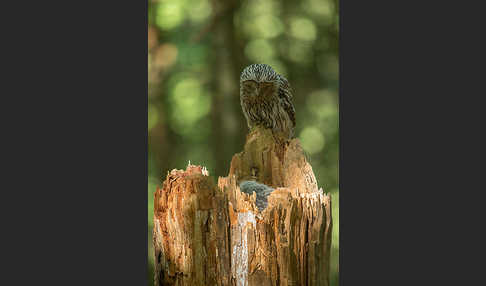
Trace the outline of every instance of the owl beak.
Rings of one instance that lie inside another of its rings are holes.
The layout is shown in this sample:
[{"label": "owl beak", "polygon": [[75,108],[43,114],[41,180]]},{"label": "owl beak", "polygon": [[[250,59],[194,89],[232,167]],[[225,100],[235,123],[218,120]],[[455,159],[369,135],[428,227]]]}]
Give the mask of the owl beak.
[{"label": "owl beak", "polygon": [[261,83],[258,83],[257,86],[257,92],[259,95],[261,88]]}]

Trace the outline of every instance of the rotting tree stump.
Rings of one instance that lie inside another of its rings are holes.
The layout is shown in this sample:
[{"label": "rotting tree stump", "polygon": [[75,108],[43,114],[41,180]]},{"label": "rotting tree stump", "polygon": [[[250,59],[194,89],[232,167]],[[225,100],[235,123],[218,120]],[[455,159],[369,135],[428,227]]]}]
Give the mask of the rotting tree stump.
[{"label": "rotting tree stump", "polygon": [[[276,140],[270,130],[257,128],[248,134],[243,153],[234,154],[228,177],[219,177],[217,186],[204,167],[189,165],[186,170],[171,170],[161,188],[155,192],[154,215],[155,285],[265,285],[329,285],[329,271],[332,221],[330,196],[318,188],[312,168],[306,160],[298,139],[288,141]],[[268,206],[260,213],[255,204],[256,196],[240,192],[238,185],[243,180],[253,180],[276,188],[268,197]]]}]

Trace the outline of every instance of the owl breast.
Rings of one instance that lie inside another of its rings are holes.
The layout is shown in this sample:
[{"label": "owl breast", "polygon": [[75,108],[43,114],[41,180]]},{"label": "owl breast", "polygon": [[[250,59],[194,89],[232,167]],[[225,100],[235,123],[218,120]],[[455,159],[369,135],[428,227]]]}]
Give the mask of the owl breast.
[{"label": "owl breast", "polygon": [[243,85],[240,92],[240,96],[243,112],[246,118],[249,129],[251,129],[255,126],[260,125],[270,129],[275,133],[280,133],[287,138],[291,138],[293,135],[293,131],[294,123],[289,114],[284,101],[279,95],[277,86],[272,83],[263,83],[258,85],[259,88],[255,88],[255,83]]}]

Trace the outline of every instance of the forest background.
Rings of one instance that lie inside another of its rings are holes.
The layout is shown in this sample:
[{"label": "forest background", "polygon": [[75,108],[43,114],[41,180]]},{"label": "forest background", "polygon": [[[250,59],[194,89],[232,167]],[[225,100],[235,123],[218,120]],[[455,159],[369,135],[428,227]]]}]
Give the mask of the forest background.
[{"label": "forest background", "polygon": [[153,217],[153,195],[156,187],[161,185],[168,171],[175,168],[184,170],[189,162],[207,167],[210,176],[227,176],[232,156],[236,153],[242,151],[248,129],[241,109],[239,97],[239,77],[242,70],[251,63],[267,63],[287,78],[293,90],[293,101],[296,111],[296,135],[300,140],[316,176],[318,185],[332,195],[333,230],[331,258],[331,285],[339,286],[339,118],[338,98],[339,76],[339,25],[338,0],[305,0],[301,1],[283,0],[249,0],[243,1],[225,0],[148,0],[148,85],[149,89],[148,96],[148,247],[149,285],[153,285],[153,252],[152,239]]}]

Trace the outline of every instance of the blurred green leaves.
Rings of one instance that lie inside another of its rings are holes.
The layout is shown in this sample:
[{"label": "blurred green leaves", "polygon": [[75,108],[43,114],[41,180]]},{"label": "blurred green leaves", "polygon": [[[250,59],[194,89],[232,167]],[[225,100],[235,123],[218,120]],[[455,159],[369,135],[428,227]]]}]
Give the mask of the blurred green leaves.
[{"label": "blurred green leaves", "polygon": [[[253,63],[266,63],[288,79],[292,87],[297,120],[296,134],[308,156],[320,188],[332,194],[332,211],[334,220],[332,238],[331,285],[338,285],[339,213],[339,116],[338,95],[339,79],[338,26],[337,3],[333,0],[304,0],[300,1],[284,0],[246,0],[233,11],[228,1],[189,0],[149,0],[149,29],[148,33],[149,67],[148,129],[149,133],[149,187],[148,191],[149,245],[151,236],[153,209],[153,195],[156,185],[160,186],[168,170],[185,168],[188,161],[206,166],[212,176],[215,166],[229,166],[232,157],[220,149],[241,150],[245,140],[225,140],[223,145],[214,144],[226,136],[230,137],[240,133],[244,135],[247,131],[238,96],[238,73],[247,65]],[[214,31],[225,24],[226,36]],[[218,86],[235,86],[224,93]],[[233,74],[228,73],[228,66],[238,70]],[[149,253],[149,263],[153,263],[152,253]],[[220,60],[226,52],[225,62]],[[204,37],[194,40],[201,33]]]},{"label": "blurred green leaves", "polygon": [[158,110],[154,105],[149,103],[148,106],[148,128],[149,132],[157,123],[159,118]]},{"label": "blurred green leaves", "polygon": [[160,3],[157,7],[156,18],[156,23],[159,28],[163,30],[169,30],[174,28],[181,24],[184,19],[184,7],[185,1],[177,0],[166,0],[164,1],[160,1]]},{"label": "blurred green leaves", "polygon": [[156,10],[156,25],[162,30],[172,30],[176,28],[180,25],[187,19],[197,24],[202,22],[210,16],[211,12],[211,7],[208,0],[159,0]]},{"label": "blurred green leaves", "polygon": [[339,73],[339,61],[337,55],[321,55],[316,59],[317,61],[317,67],[319,72],[322,76],[324,78],[329,81],[333,81],[337,82],[338,81]]},{"label": "blurred green leaves", "polygon": [[317,153],[321,151],[324,147],[325,141],[324,136],[320,130],[318,128],[314,127],[306,127],[306,128],[302,130],[299,137],[301,141],[303,147],[305,151],[312,155]]},{"label": "blurred green leaves", "polygon": [[264,14],[257,16],[251,21],[243,21],[243,28],[246,34],[254,38],[274,38],[278,36],[283,33],[284,27],[280,19],[275,16],[271,14]]},{"label": "blurred green leaves", "polygon": [[300,17],[296,17],[291,20],[290,25],[290,34],[294,37],[298,39],[308,41],[312,41],[316,39],[317,33],[315,24],[310,20],[306,18]]},{"label": "blurred green leaves", "polygon": [[264,1],[258,0],[248,0],[245,1],[241,10],[242,10],[246,19],[252,19],[258,16],[263,15],[273,14],[280,15],[281,9],[281,1],[273,0],[268,0]]},{"label": "blurred green leaves", "polygon": [[207,64],[208,60],[208,47],[200,44],[195,44],[179,43],[179,49],[180,53],[179,62],[184,68],[189,69],[193,68],[197,69],[201,68]]},{"label": "blurred green leaves", "polygon": [[295,63],[300,65],[305,64],[309,64],[312,60],[313,54],[311,45],[307,43],[296,41],[292,41],[289,46],[287,55],[288,59],[289,59]]},{"label": "blurred green leaves", "polygon": [[187,2],[190,2],[188,6],[188,15],[191,20],[196,23],[198,23],[202,22],[207,19],[210,15],[211,11],[212,10],[208,0],[194,0],[190,1]]},{"label": "blurred green leaves", "polygon": [[252,40],[246,45],[245,50],[245,55],[250,59],[255,62],[265,62],[272,59],[276,54],[274,49],[270,42],[268,40],[262,39],[254,39],[256,40]]},{"label": "blurred green leaves", "polygon": [[302,2],[302,5],[305,11],[310,14],[315,14],[317,15],[324,21],[329,18],[332,17],[335,12],[333,6],[332,8],[333,4],[331,1],[313,0],[306,0]]},{"label": "blurred green leaves", "polygon": [[154,206],[153,201],[154,203],[154,194],[158,185],[160,185],[160,179],[159,181],[156,177],[150,176],[149,175],[148,184],[148,214],[149,226],[149,230],[153,228],[153,222]]},{"label": "blurred green leaves", "polygon": [[337,96],[333,91],[326,89],[319,90],[315,90],[309,94],[306,100],[306,106],[309,111],[317,117],[322,120],[333,119],[337,119],[338,113],[338,106],[336,100]]},{"label": "blurred green leaves", "polygon": [[200,81],[194,77],[186,77],[177,82],[169,94],[169,101],[171,105],[171,116],[170,120],[173,125],[173,130],[182,135],[189,135],[197,121],[209,113],[211,104],[211,98],[203,88]]}]

